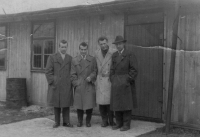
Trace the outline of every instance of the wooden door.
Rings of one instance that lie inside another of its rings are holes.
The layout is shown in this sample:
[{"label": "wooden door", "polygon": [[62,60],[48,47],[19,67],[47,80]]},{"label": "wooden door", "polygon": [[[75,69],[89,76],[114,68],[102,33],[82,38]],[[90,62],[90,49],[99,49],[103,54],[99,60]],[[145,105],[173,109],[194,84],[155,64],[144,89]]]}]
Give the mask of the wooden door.
[{"label": "wooden door", "polygon": [[[151,19],[151,22],[146,22],[145,19],[132,23],[126,24],[125,29],[125,36],[127,40],[127,45],[130,50],[135,54],[138,62],[138,69],[139,73],[136,82],[136,86],[137,98],[138,108],[133,110],[132,115],[136,117],[143,118],[151,120],[162,120],[162,113],[163,91],[163,51],[161,47],[163,46],[163,34],[164,28],[163,21],[158,21],[158,19],[152,21],[153,18],[148,18]],[[141,16],[138,16],[134,19],[136,19]]]}]

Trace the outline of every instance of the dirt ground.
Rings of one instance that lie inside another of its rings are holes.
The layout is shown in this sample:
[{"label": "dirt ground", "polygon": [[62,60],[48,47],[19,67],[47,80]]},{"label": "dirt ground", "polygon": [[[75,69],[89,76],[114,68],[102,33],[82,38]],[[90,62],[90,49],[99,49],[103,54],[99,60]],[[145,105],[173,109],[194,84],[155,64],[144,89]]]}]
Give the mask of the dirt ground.
[{"label": "dirt ground", "polygon": [[200,137],[200,131],[187,129],[177,128],[173,128],[171,129],[169,134],[167,136],[165,133],[165,128],[160,128],[156,130],[146,134],[138,136],[139,137]]},{"label": "dirt ground", "polygon": [[[32,106],[23,108],[21,109],[9,109],[5,107],[5,104],[1,103],[0,104],[0,125],[7,124],[20,121],[37,118],[51,116],[49,115],[53,115],[53,109],[49,107]],[[162,128],[160,128],[156,130],[146,134],[141,135],[138,137],[200,137],[200,131],[191,130],[187,129],[175,128],[171,129],[170,134],[166,135],[165,136],[164,129]],[[95,115],[98,115],[99,113],[94,111]],[[75,111],[73,110],[72,110],[73,112]]]}]

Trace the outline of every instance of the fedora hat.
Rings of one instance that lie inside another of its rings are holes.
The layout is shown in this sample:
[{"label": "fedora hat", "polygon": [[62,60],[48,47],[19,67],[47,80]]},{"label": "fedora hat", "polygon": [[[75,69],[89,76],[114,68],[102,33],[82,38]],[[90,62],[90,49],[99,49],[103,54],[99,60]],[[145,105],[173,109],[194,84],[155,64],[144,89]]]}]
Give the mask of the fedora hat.
[{"label": "fedora hat", "polygon": [[118,35],[120,36],[116,36],[116,38],[114,42],[112,43],[115,44],[121,42],[126,42],[128,40],[125,40],[122,36]]}]

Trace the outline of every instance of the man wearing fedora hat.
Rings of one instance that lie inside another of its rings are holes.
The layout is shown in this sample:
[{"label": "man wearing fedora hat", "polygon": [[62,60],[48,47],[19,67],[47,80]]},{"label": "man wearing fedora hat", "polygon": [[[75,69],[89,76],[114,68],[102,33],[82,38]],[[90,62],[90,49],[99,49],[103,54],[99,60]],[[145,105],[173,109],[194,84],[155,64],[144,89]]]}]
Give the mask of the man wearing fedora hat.
[{"label": "man wearing fedora hat", "polygon": [[125,44],[126,44],[126,40],[121,36],[117,36],[113,44],[115,44],[118,51],[115,52],[112,56],[112,60],[110,72],[110,79],[112,84],[111,87],[111,97],[110,110],[115,111],[116,125],[111,128],[114,130],[119,129],[120,127],[120,131],[125,131],[130,129],[131,119],[131,111],[136,105],[135,84],[135,79],[137,75],[137,71],[136,66],[137,68],[137,62],[135,57],[134,54],[127,50]]}]

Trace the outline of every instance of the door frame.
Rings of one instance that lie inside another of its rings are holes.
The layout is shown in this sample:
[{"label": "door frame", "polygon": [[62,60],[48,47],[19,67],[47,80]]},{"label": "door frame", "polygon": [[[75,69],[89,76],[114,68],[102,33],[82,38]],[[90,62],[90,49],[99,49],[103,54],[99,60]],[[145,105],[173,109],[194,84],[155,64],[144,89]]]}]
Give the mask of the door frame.
[{"label": "door frame", "polygon": [[[128,13],[124,13],[124,36],[125,40],[127,38],[126,33],[126,26],[135,25],[139,25],[137,24],[128,24],[128,16],[132,15],[136,15],[148,13],[148,14],[153,13],[151,14],[156,13],[161,13],[163,17],[163,22],[162,20],[163,26],[163,47],[167,46],[166,45],[166,40],[165,42],[166,36],[166,22],[165,24],[166,19],[165,12],[164,13],[163,9],[151,9],[153,10],[137,11],[133,11]],[[164,82],[164,64],[165,66],[164,57],[164,52],[163,50],[162,58],[163,62],[161,63],[163,63],[162,70],[162,80],[163,78],[162,85],[162,103],[161,114],[161,118],[152,118],[141,116],[136,116],[132,115],[132,119],[142,120],[154,122],[162,123],[166,120],[164,119],[165,115],[165,112],[164,114],[166,106],[165,101],[166,100],[164,95],[167,93],[165,93]],[[152,22],[155,23],[160,23],[158,22]],[[147,23],[142,23],[145,24]]]}]

